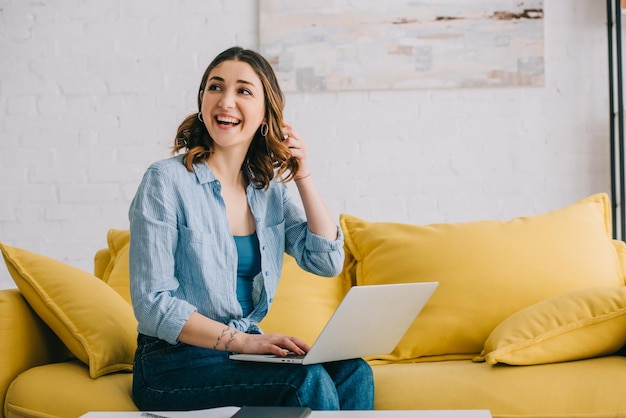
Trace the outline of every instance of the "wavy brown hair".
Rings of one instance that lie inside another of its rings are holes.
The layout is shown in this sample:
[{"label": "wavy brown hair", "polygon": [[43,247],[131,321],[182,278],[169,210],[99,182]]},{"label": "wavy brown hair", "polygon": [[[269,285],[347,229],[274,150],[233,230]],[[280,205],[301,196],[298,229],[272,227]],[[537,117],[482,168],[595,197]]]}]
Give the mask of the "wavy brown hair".
[{"label": "wavy brown hair", "polygon": [[266,136],[261,134],[261,126],[256,132],[249,148],[242,169],[248,180],[256,183],[256,187],[260,189],[268,187],[271,180],[276,177],[285,182],[291,180],[297,172],[299,167],[298,160],[292,156],[290,150],[283,142],[283,119],[284,97],[272,68],[266,59],[256,52],[238,47],[232,47],[217,55],[204,72],[198,92],[198,112],[187,116],[179,126],[172,150],[172,154],[184,153],[183,161],[188,171],[193,172],[193,165],[206,162],[210,157],[214,143],[205,125],[198,117],[201,110],[201,95],[205,88],[209,75],[214,68],[223,62],[229,60],[241,61],[249,64],[258,76],[263,86],[265,102],[265,118],[268,128]]}]

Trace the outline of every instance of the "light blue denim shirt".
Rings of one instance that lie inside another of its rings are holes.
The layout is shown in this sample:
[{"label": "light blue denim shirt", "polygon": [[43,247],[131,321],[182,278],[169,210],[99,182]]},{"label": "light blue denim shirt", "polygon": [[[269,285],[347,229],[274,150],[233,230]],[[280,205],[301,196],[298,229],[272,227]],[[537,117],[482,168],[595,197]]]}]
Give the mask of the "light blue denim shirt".
[{"label": "light blue denim shirt", "polygon": [[172,344],[177,343],[182,327],[194,311],[245,332],[261,332],[256,324],[265,317],[273,300],[281,273],[284,252],[292,255],[303,269],[317,275],[330,277],[339,274],[343,266],[343,234],[338,227],[338,238],[333,242],[308,231],[304,210],[292,200],[285,185],[273,181],[267,190],[256,189],[250,184],[246,190],[248,203],[255,219],[261,254],[261,271],[253,282],[254,310],[244,319],[236,294],[237,272],[237,251],[227,218],[220,184],[207,164],[194,165],[194,172],[189,172],[182,163],[182,155],[153,163],[147,170],[130,207],[130,286],[132,302],[140,333],[160,338]]}]

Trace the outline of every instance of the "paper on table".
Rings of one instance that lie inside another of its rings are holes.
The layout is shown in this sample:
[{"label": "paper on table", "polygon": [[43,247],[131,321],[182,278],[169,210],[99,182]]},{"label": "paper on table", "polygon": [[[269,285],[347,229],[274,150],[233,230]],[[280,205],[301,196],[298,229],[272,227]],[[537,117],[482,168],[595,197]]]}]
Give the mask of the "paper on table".
[{"label": "paper on table", "polygon": [[231,406],[233,407],[227,407],[190,411],[159,411],[141,412],[137,411],[111,412],[90,412],[80,417],[83,418],[231,418],[235,413],[239,411],[239,407]]}]

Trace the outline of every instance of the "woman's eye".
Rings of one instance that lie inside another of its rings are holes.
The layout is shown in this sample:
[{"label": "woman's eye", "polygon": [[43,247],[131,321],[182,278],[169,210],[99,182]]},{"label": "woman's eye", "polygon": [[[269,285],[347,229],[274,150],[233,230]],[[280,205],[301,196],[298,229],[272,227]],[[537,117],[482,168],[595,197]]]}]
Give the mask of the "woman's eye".
[{"label": "woman's eye", "polygon": [[220,89],[222,88],[218,85],[215,84],[211,85],[210,85],[207,90],[214,91],[222,90]]},{"label": "woman's eye", "polygon": [[249,95],[253,94],[248,89],[242,88],[241,90],[240,88],[240,93],[245,95]]}]

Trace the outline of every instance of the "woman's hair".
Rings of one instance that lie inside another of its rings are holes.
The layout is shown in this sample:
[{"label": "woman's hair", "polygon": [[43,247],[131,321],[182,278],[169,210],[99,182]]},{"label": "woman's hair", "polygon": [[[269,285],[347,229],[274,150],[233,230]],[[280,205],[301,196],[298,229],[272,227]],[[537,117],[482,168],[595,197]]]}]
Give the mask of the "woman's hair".
[{"label": "woman's hair", "polygon": [[242,168],[249,181],[253,181],[259,189],[268,187],[271,180],[276,176],[283,181],[290,181],[295,175],[299,166],[298,161],[283,142],[283,119],[284,97],[272,68],[265,58],[256,52],[238,47],[232,47],[217,55],[204,72],[198,92],[198,113],[194,113],[186,117],[179,127],[177,133],[172,150],[172,155],[184,151],[183,162],[189,171],[193,171],[193,164],[203,163],[209,159],[214,143],[205,125],[198,117],[201,110],[201,96],[205,88],[209,75],[214,68],[225,61],[232,60],[245,62],[250,65],[259,78],[263,86],[265,103],[265,119],[268,127],[266,135],[261,135],[261,128],[257,129]]}]

